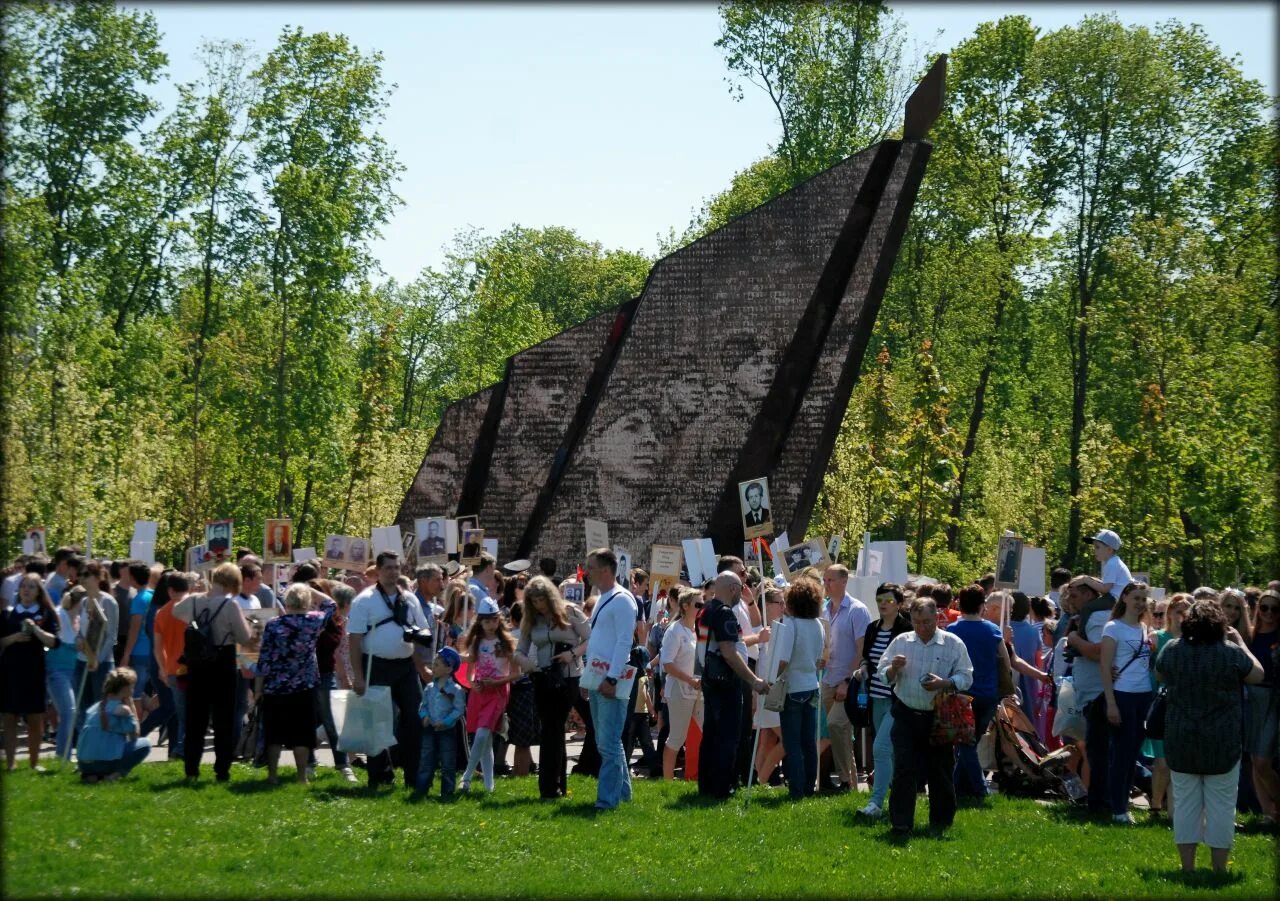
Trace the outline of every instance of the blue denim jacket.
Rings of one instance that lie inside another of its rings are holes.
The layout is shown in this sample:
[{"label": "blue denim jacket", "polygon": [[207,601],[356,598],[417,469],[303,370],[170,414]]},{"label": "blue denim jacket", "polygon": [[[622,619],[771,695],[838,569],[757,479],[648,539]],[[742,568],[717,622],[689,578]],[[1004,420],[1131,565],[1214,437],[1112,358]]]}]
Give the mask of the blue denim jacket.
[{"label": "blue denim jacket", "polygon": [[105,761],[118,760],[123,756],[129,733],[137,732],[138,724],[131,710],[118,700],[111,700],[107,702],[107,729],[102,728],[100,713],[101,701],[88,707],[77,745],[77,756],[80,761]]},{"label": "blue denim jacket", "polygon": [[465,712],[466,706],[466,693],[452,674],[444,680],[435,680],[427,686],[418,712],[419,720],[429,717],[433,722],[443,722],[446,727],[452,727]]}]

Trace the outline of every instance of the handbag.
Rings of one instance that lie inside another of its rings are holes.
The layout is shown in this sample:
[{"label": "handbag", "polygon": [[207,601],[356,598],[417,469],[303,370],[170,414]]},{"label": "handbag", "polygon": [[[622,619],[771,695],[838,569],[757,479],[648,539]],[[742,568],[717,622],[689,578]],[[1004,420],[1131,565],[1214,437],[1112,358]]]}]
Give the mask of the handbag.
[{"label": "handbag", "polygon": [[[789,676],[792,669],[788,666],[769,687],[764,702],[764,709],[773,712],[780,712],[784,709],[789,691]],[[793,625],[792,630],[792,645],[789,660],[794,658],[798,630]]]},{"label": "handbag", "polygon": [[1146,713],[1144,724],[1147,737],[1154,740],[1163,740],[1165,735],[1166,710],[1167,706],[1166,693],[1162,688],[1156,695]]},{"label": "handbag", "polygon": [[1077,702],[1077,697],[1072,677],[1066,677],[1058,684],[1056,712],[1054,717],[1052,733],[1056,737],[1067,737],[1083,740],[1087,728],[1083,710]]},{"label": "handbag", "polygon": [[968,695],[950,691],[936,694],[933,701],[934,717],[930,735],[930,743],[937,746],[948,745],[973,744],[975,740],[976,726],[972,705],[972,700]]},{"label": "handbag", "polygon": [[346,712],[339,738],[339,750],[349,753],[363,753],[369,756],[374,756],[396,744],[394,729],[395,718],[390,686],[369,686],[373,655],[369,654],[366,672],[364,695],[358,695],[353,692],[347,697]]}]

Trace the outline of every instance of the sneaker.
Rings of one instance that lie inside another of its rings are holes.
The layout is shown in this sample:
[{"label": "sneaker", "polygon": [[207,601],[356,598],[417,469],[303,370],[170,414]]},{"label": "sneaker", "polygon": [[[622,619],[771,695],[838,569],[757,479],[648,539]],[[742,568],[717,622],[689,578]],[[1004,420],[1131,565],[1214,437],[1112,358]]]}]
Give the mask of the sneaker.
[{"label": "sneaker", "polygon": [[316,769],[315,765],[308,765],[305,770],[307,780],[310,780],[314,778]]},{"label": "sneaker", "polygon": [[1112,820],[1115,823],[1121,825],[1134,825],[1135,821],[1130,813],[1127,812],[1122,814],[1113,815]]},{"label": "sneaker", "polygon": [[883,810],[881,806],[873,802],[870,802],[858,811],[861,815],[872,818],[880,818],[883,814]]},{"label": "sneaker", "polygon": [[358,780],[351,766],[346,766],[341,769],[341,773],[344,779],[349,783],[358,783]]}]

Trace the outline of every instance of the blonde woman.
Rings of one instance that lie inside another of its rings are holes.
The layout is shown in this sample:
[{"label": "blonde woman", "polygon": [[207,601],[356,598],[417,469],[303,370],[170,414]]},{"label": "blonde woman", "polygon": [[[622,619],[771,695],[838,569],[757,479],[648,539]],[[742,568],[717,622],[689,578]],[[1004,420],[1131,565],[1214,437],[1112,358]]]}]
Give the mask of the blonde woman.
[{"label": "blonde woman", "polygon": [[[693,673],[696,654],[696,620],[703,603],[700,592],[695,589],[682,587],[677,589],[676,611],[678,618],[669,625],[663,637],[660,659],[666,679],[664,693],[669,719],[669,732],[663,751],[663,778],[673,781],[675,764],[679,750],[685,744],[691,720],[702,727],[703,717],[700,679]],[[693,755],[686,753],[687,769]]]}]

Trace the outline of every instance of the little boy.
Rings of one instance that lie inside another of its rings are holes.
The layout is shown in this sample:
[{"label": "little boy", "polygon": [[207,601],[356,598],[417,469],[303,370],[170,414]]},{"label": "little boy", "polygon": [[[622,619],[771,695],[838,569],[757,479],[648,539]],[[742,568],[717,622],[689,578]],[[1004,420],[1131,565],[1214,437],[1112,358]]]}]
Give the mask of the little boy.
[{"label": "little boy", "polygon": [[456,774],[455,757],[456,746],[454,726],[466,711],[466,694],[454,676],[461,664],[461,658],[453,648],[441,648],[431,665],[433,680],[426,689],[418,712],[424,729],[419,767],[415,787],[417,792],[424,794],[429,792],[437,767],[441,772],[441,800],[449,800],[454,796]]},{"label": "little boy", "polygon": [[1132,579],[1129,569],[1119,555],[1121,540],[1117,533],[1108,529],[1103,529],[1089,539],[1093,545],[1095,558],[1101,565],[1101,581],[1105,586],[1105,593],[1110,595],[1112,602],[1117,600]]}]

